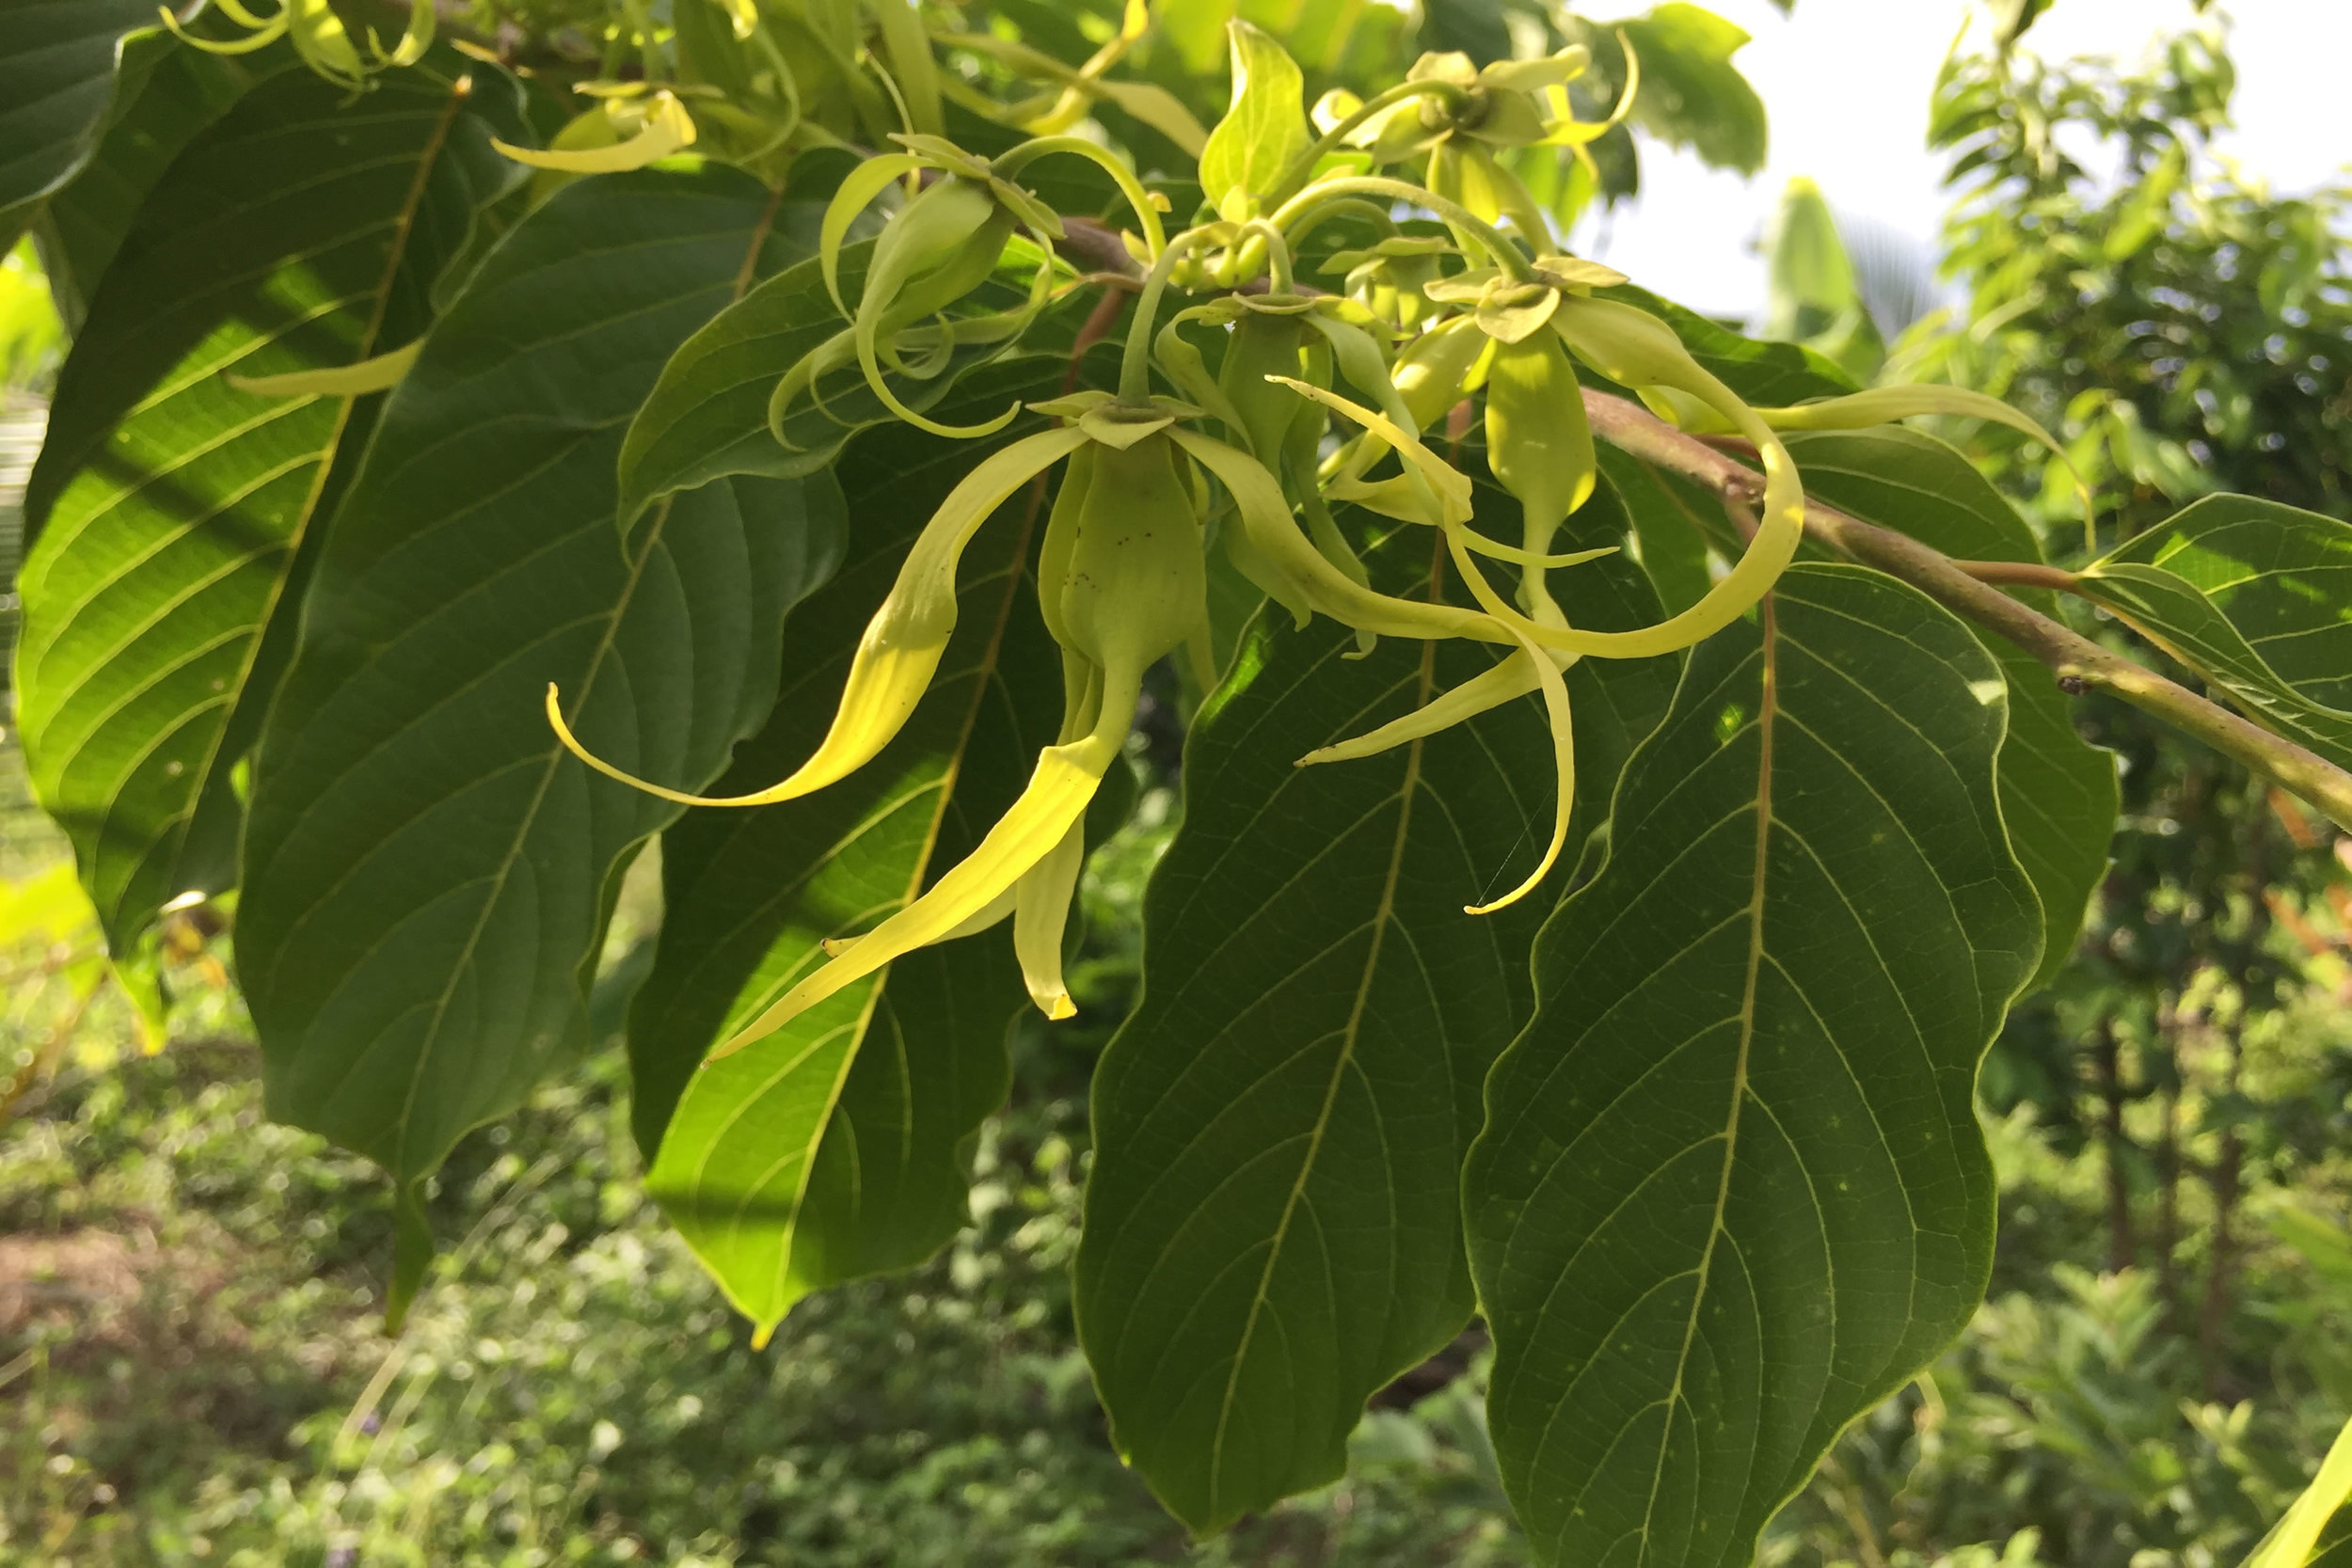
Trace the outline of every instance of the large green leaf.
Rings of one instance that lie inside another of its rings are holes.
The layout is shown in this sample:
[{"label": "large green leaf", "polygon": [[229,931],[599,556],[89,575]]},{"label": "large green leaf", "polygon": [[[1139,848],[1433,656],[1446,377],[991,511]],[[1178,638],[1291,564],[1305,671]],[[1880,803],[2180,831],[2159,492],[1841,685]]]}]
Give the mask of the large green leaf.
[{"label": "large green leaf", "polygon": [[2034,895],[2008,851],[1994,771],[2005,717],[1998,669],[1962,624],[1915,591],[1859,567],[1797,565],[1754,622],[1740,622],[1695,650],[1668,719],[1629,761],[1617,791],[1609,861],[1554,916],[1536,943],[1538,1015],[1493,1070],[1464,1186],[1473,1271],[1497,1347],[1488,1417],[1507,1489],[1543,1562],[1650,1568],[1731,1568],[1750,1562],[1757,1533],[1849,1420],[1898,1387],[1965,1323],[1990,1265],[1995,1188],[1971,1099],[1978,1062],[2039,955]]},{"label": "large green leaf", "polygon": [[[735,1303],[766,1335],[803,1293],[842,1280],[922,1261],[969,1218],[958,1145],[1001,1100],[1008,1083],[1007,1025],[1027,1000],[1003,928],[907,956],[739,1053],[695,1070],[707,1052],[823,959],[822,941],[869,930],[967,853],[1021,790],[1060,720],[1058,655],[1043,629],[1025,566],[1041,518],[1025,487],[980,532],[963,559],[956,633],[932,686],[899,736],[871,763],[811,797],[766,808],[693,811],[664,838],[667,916],[654,970],[633,1010],[630,1036],[638,1135],[649,1157],[648,1187]],[[767,730],[743,747],[725,786],[749,790],[783,776],[813,751],[833,718],[851,654],[918,529],[954,483],[993,446],[887,428],[853,443],[839,471],[858,528],[840,576],[790,621],[786,677]],[[981,373],[955,418],[1058,390],[1067,361],[1033,356]],[[1041,428],[1033,416],[1008,428],[1004,440]]]},{"label": "large green leaf", "polygon": [[[2105,874],[2120,802],[2115,754],[2084,742],[2073,724],[2071,702],[2046,666],[1997,635],[1978,631],[1998,660],[2009,689],[2010,724],[1999,760],[2000,803],[2017,858],[2032,879],[2044,918],[2044,949],[2033,986],[2047,984],[2071,958],[2091,896]],[[1889,429],[1797,437],[1790,441],[1809,494],[1867,521],[1911,535],[1957,559],[2038,562],[2042,557],[2034,532],[1965,456],[1945,443],[1915,431]],[[2047,616],[2059,614],[2054,593],[2026,589],[2016,595]]]},{"label": "large green leaf", "polygon": [[11,245],[38,202],[71,181],[91,156],[114,97],[119,53],[125,33],[157,24],[158,17],[152,0],[0,0],[0,251]]},{"label": "large green leaf", "polygon": [[695,165],[580,180],[519,224],[453,304],[397,391],[320,556],[295,657],[260,742],[238,940],[241,978],[262,1037],[270,1112],[370,1155],[396,1174],[404,1196],[399,1306],[430,1253],[415,1187],[467,1129],[501,1113],[586,1039],[586,985],[619,873],[635,848],[679,809],[592,773],[560,750],[540,711],[551,681],[583,742],[629,770],[693,788],[715,774],[772,704],[783,611],[826,569],[840,510],[831,481],[732,480],[677,496],[623,540],[614,467],[624,426],[672,350],[753,277],[800,259],[777,234],[772,194],[739,170]]},{"label": "large green leaf", "polygon": [[[302,72],[261,87],[187,149],[146,203],[64,369],[25,512],[35,541],[21,576],[25,616],[16,664],[22,730],[36,792],[72,836],[81,870],[119,960],[130,958],[165,901],[184,891],[227,885],[220,843],[234,834],[230,780],[270,689],[255,673],[273,617],[291,625],[289,583],[311,524],[327,511],[373,424],[381,396],[267,396],[238,389],[228,378],[342,367],[413,341],[429,325],[428,293],[465,246],[484,206],[515,182],[516,167],[490,147],[491,136],[519,134],[519,98],[510,78],[484,69],[469,88],[420,70],[386,81],[358,114],[339,88]],[[197,828],[200,804],[226,816],[227,834]]]},{"label": "large green leaf", "polygon": [[2276,503],[2239,496],[2216,496],[2196,503],[2168,522],[2133,538],[2084,570],[2081,588],[2218,687],[2249,716],[2341,767],[2352,767],[2352,524]]},{"label": "large green leaf", "polygon": [[[1079,1331],[1121,1451],[1180,1518],[1203,1531],[1337,1478],[1367,1397],[1457,1335],[1473,1306],[1460,1227],[1459,1165],[1480,1121],[1479,1084],[1530,1009],[1527,945],[1557,883],[1491,917],[1464,913],[1523,877],[1551,830],[1553,755],[1534,698],[1373,758],[1298,768],[1302,752],[1377,727],[1492,664],[1493,650],[1389,640],[1359,660],[1345,627],[1264,614],[1186,742],[1184,821],[1148,895],[1143,1001],[1103,1058],[1092,1097],[1096,1153],[1075,1278]],[[1623,758],[1664,712],[1677,671],[1663,660],[1580,662],[1570,673],[1579,736],[1581,827],[1597,825]],[[1620,627],[1656,620],[1658,602],[1639,571],[1622,560],[1558,575],[1578,624]],[[1371,558],[1383,587],[1420,597],[1433,586],[1433,535],[1410,527],[1387,537]],[[1605,493],[1577,519],[1585,543],[1615,539],[1624,519]],[[1518,538],[1516,505],[1497,488],[1479,489],[1486,532]]]},{"label": "large green leaf", "polygon": [[142,202],[175,158],[258,80],[294,64],[291,49],[280,46],[251,55],[226,57],[188,46],[167,33],[146,33],[126,39],[115,99],[87,163],[72,182],[49,197],[32,229],[58,310],[71,330],[80,330],[102,276],[127,234]]}]

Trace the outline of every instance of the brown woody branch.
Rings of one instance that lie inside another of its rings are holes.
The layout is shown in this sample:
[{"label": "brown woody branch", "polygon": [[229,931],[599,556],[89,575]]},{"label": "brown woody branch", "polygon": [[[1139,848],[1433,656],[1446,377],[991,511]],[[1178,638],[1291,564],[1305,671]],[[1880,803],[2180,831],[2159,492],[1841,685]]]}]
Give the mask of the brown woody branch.
[{"label": "brown woody branch", "polygon": [[[2063,589],[2073,585],[2070,573],[2018,563],[1960,562],[1912,538],[1809,500],[1805,523],[1810,533],[1847,556],[1916,587],[1956,613],[2000,635],[2051,669],[2059,686],[2073,695],[2095,688],[2162,720],[2315,804],[2341,827],[2352,832],[2352,774],[2000,593],[1995,584]],[[1582,396],[1594,432],[1603,439],[1644,461],[1715,489],[1727,497],[1752,505],[1762,494],[1761,476],[1705,443],[1676,429],[1625,399],[1587,389]]]}]

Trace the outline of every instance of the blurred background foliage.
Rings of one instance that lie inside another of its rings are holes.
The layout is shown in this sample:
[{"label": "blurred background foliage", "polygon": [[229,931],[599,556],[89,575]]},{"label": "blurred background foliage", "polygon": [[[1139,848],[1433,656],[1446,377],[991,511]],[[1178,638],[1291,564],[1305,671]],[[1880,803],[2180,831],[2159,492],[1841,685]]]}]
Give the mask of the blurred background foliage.
[{"label": "blurred background foliage", "polygon": [[[1089,864],[1075,1024],[1018,1024],[1014,1092],[977,1144],[972,1227],[914,1278],[849,1287],[805,1302],[762,1352],[641,1193],[616,1038],[581,1077],[466,1143],[437,1181],[437,1228],[462,1237],[397,1341],[378,1332],[390,1195],[373,1170],[262,1116],[254,1047],[224,970],[229,936],[211,916],[171,927],[176,1002],[166,1038],[150,1038],[107,980],[61,845],[31,809],[12,747],[0,759],[0,1563],[771,1563],[822,1568],[946,1564],[1509,1564],[1524,1561],[1481,1435],[1482,1345],[1475,1332],[1375,1402],[1343,1482],[1196,1548],[1114,1459],[1071,1329],[1067,1274],[1087,1157],[1085,1091],[1093,1060],[1136,985],[1141,890],[1180,811],[1174,708],[1148,717],[1134,746],[1138,808]],[[2004,1198],[1994,1291],[1964,1338],[1927,1375],[1857,1426],[1767,1539],[1774,1568],[2197,1568],[2237,1561],[2303,1482],[2352,1402],[2352,862],[2327,828],[2124,708],[2086,702],[2085,726],[2122,760],[2126,816],[2076,964],[2010,1021],[1981,1082]],[[1946,379],[2004,395],[2062,434],[2105,537],[2127,534],[2215,487],[2352,515],[2352,316],[2345,189],[2284,199],[2209,153],[2234,86],[2218,22],[2137,63],[2042,62],[2014,45],[2047,0],[2008,0],[1939,83],[1932,136],[1949,156],[1954,207],[1938,276],[1794,186],[1767,243],[1772,295],[1756,331],[1812,343],[1863,380]],[[1738,30],[1684,3],[1602,26],[1520,0],[1431,0],[1418,15],[1363,0],[1172,0],[1121,68],[1213,122],[1224,101],[1221,23],[1238,13],[1279,34],[1322,87],[1377,88],[1428,47],[1491,58],[1591,42],[1590,116],[1615,103],[1631,41],[1645,77],[1634,125],[1597,146],[1597,184],[1569,163],[1520,171],[1563,217],[1638,191],[1645,142],[1747,172],[1762,166],[1766,113],[1735,69]],[[0,557],[62,337],[29,242],[0,261]],[[598,69],[604,0],[465,0],[443,10],[511,57],[554,77]],[[1970,450],[2046,529],[2055,560],[2083,547],[2071,478],[2000,432],[1968,432]],[[1116,30],[1110,0],[995,0],[959,20],[1072,60]],[[624,999],[660,913],[641,865],[614,926],[603,993]],[[1152,134],[1101,107],[1109,133],[1148,154]]]}]

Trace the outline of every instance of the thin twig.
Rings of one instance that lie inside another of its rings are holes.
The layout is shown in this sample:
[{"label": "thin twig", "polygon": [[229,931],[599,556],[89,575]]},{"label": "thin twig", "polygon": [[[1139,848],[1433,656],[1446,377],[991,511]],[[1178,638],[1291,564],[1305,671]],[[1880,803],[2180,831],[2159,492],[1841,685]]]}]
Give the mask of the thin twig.
[{"label": "thin twig", "polygon": [[1094,220],[1076,216],[1063,216],[1063,235],[1055,242],[1057,252],[1087,271],[1110,274],[1140,279],[1144,270],[1129,251],[1120,230]]},{"label": "thin twig", "polygon": [[[2352,831],[2352,773],[2019,603],[1946,555],[1915,540],[1818,503],[1808,502],[1805,520],[1809,533],[1851,558],[1915,586],[1955,612],[2002,636],[2050,668],[2070,695],[2099,689],[2191,735],[2317,806],[2339,825]],[[1596,435],[1650,464],[1733,494],[1760,499],[1762,477],[1623,399],[1587,389],[1582,396]],[[2060,586],[2038,578],[2031,586]]]},{"label": "thin twig", "polygon": [[2076,574],[2042,563],[1954,560],[1953,564],[1978,581],[1996,586],[2041,588],[2071,593],[2080,591]]}]

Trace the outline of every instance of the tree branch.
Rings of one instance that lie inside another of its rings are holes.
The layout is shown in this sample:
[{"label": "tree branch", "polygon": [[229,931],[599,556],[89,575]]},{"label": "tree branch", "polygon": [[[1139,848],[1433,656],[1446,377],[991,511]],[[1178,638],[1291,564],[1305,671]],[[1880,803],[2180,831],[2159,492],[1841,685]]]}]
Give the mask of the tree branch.
[{"label": "tree branch", "polygon": [[[2027,608],[1976,574],[2029,586],[2062,588],[2067,574],[2020,569],[2007,563],[1960,563],[1922,543],[1816,502],[1807,501],[1807,531],[1847,556],[1916,587],[1956,613],[2000,635],[2050,668],[2070,695],[2099,689],[2180,729],[2316,805],[2341,827],[2352,832],[2352,773]],[[1582,396],[1594,434],[1640,459],[1750,504],[1761,498],[1762,479],[1752,470],[1621,398],[1587,389]]]}]

